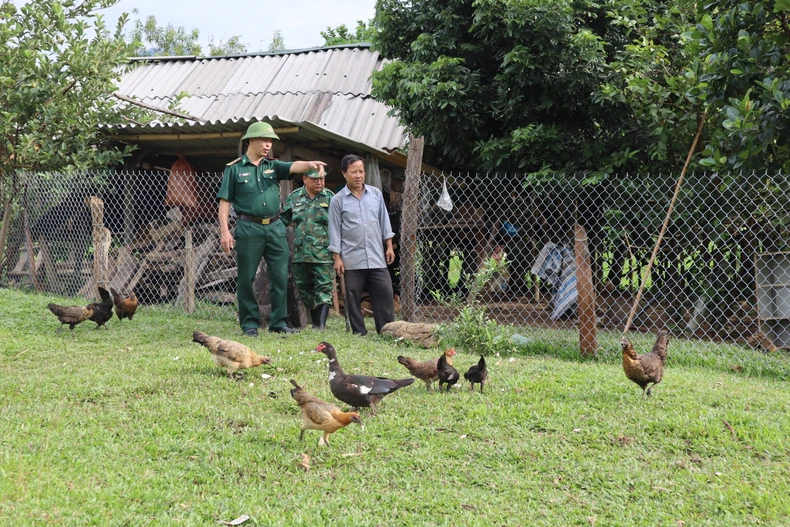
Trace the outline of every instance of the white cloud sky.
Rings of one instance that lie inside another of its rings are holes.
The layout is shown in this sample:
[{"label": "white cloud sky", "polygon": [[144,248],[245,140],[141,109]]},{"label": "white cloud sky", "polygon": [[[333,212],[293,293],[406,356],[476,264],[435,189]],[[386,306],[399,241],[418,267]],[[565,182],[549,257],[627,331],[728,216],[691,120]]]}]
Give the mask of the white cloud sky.
[{"label": "white cloud sky", "polygon": [[[200,33],[200,40],[205,52],[209,36],[213,36],[214,42],[227,41],[231,36],[239,35],[249,51],[267,50],[275,29],[281,31],[286,49],[298,49],[321,46],[325,40],[319,34],[329,26],[336,27],[345,23],[351,30],[355,29],[358,20],[368,21],[374,16],[375,0],[344,0],[337,2],[329,0],[288,0],[276,2],[271,0],[230,0],[226,2],[218,2],[214,0],[191,0],[187,2],[168,0],[120,0],[116,5],[101,11],[105,16],[105,21],[109,27],[114,27],[116,21],[123,11],[129,13],[130,19],[126,27],[130,29],[135,16],[131,12],[136,8],[139,12],[139,18],[144,19],[151,15],[155,16],[160,27],[169,24],[189,30],[196,28]],[[13,0],[16,5],[24,4],[24,0]]]}]

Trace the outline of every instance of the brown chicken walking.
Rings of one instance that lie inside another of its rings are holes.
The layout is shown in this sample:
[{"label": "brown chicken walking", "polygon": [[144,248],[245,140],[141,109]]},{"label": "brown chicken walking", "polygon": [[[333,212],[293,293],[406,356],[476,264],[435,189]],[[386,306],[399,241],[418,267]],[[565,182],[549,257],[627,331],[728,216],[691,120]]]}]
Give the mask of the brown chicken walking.
[{"label": "brown chicken walking", "polygon": [[56,331],[61,332],[64,324],[68,324],[73,338],[75,338],[73,330],[75,326],[85,321],[90,319],[94,312],[92,305],[86,306],[63,306],[52,303],[48,303],[47,308],[57,317],[61,324]]},{"label": "brown chicken walking", "polygon": [[112,288],[110,290],[112,294],[115,307],[115,312],[119,320],[127,318],[131,321],[135,313],[138,306],[138,301],[134,292],[130,292],[129,297],[125,297]]},{"label": "brown chicken walking", "polygon": [[438,359],[434,359],[423,361],[418,361],[410,357],[402,356],[398,356],[397,361],[404,366],[415,377],[425,382],[428,391],[430,392],[432,382],[438,380],[438,374],[437,365]]},{"label": "brown chicken walking", "polygon": [[235,341],[229,340],[224,340],[217,337],[211,336],[199,331],[194,331],[193,336],[193,342],[197,342],[205,347],[211,352],[213,360],[217,365],[226,369],[229,376],[233,377],[235,371],[255,367],[264,364],[271,364],[271,359],[266,356],[262,356],[257,354],[248,347]]},{"label": "brown chicken walking", "polygon": [[643,391],[643,395],[652,396],[651,389],[662,380],[667,355],[668,335],[667,330],[661,330],[650,353],[638,355],[635,351],[633,345],[629,339],[624,336],[621,340],[623,369],[627,378],[641,387]]},{"label": "brown chicken walking", "polygon": [[301,408],[302,418],[303,418],[299,440],[303,441],[304,431],[308,429],[324,431],[323,435],[319,439],[319,446],[328,446],[329,435],[353,423],[359,424],[364,431],[364,426],[357,412],[342,412],[334,405],[309,394],[293,380],[289,380],[295,388],[290,390],[291,395]]}]

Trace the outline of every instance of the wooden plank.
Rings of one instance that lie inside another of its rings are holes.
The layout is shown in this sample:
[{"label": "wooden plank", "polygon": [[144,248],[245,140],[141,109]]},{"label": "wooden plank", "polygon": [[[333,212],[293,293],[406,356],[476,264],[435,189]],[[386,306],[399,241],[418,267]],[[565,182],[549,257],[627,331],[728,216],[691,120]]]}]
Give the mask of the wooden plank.
[{"label": "wooden plank", "polygon": [[133,256],[131,247],[127,245],[119,248],[117,256],[115,260],[115,270],[110,281],[110,286],[120,293],[128,292],[126,286],[129,281],[139,268],[139,261]]},{"label": "wooden plank", "polygon": [[[203,243],[198,248],[195,252],[194,258],[196,263],[196,267],[194,273],[196,284],[201,282],[201,276],[204,270],[211,260],[209,256],[219,245],[219,233],[209,234],[209,235]],[[186,276],[184,276],[179,284],[178,297],[184,298],[186,294]]]},{"label": "wooden plank", "polygon": [[29,274],[29,272],[24,269],[29,262],[28,252],[26,248],[21,249],[19,258],[17,262],[12,271],[10,271],[9,275],[14,275]]}]

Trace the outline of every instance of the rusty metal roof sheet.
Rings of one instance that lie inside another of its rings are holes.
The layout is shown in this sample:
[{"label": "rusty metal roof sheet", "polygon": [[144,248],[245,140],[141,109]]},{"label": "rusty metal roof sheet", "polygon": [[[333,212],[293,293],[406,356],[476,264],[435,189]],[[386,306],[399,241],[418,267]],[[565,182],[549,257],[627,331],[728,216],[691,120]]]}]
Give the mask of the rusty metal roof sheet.
[{"label": "rusty metal roof sheet", "polygon": [[296,124],[309,123],[355,142],[380,150],[394,150],[405,145],[405,131],[396,118],[388,116],[389,108],[371,97],[371,73],[381,68],[385,60],[365,43],[276,53],[263,53],[218,57],[168,57],[140,59],[138,64],[122,75],[119,93],[164,109],[180,92],[190,94],[180,102],[177,110],[201,119],[202,123],[164,123],[157,121],[144,126],[133,124],[123,125],[124,133],[162,133],[167,131],[192,133],[220,127],[241,131],[250,122],[267,119],[287,121]]}]

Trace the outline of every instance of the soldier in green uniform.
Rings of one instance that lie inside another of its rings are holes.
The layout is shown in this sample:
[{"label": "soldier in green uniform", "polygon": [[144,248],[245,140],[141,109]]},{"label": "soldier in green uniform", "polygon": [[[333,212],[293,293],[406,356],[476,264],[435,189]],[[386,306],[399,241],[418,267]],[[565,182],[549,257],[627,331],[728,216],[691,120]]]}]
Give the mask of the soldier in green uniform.
[{"label": "soldier in green uniform", "polygon": [[334,278],[333,257],[329,250],[328,217],[329,204],[334,193],[324,187],[325,177],[317,170],[312,170],[303,175],[304,186],[298,189],[287,197],[281,216],[286,224],[293,224],[294,231],[293,276],[300,296],[311,315],[313,329],[324,329],[332,300],[332,295]]},{"label": "soldier in green uniform", "polygon": [[[286,326],[289,249],[286,238],[285,225],[279,220],[280,198],[279,181],[293,178],[294,174],[316,169],[322,174],[325,163],[318,161],[283,162],[266,158],[272,149],[273,139],[279,139],[270,123],[256,122],[249,126],[241,141],[249,140],[244,156],[227,164],[217,196],[219,203],[220,240],[222,249],[227,253],[236,247],[237,275],[237,294],[240,326],[247,336],[257,337],[260,323],[260,311],[252,286],[261,258],[266,259],[269,275],[269,292],[271,304],[269,332],[292,333],[299,331]],[[232,204],[238,218],[235,230],[235,237],[230,234],[228,222]]]}]

